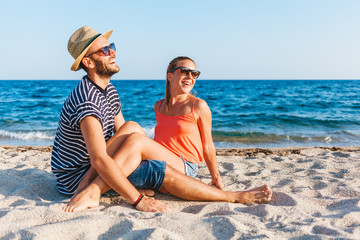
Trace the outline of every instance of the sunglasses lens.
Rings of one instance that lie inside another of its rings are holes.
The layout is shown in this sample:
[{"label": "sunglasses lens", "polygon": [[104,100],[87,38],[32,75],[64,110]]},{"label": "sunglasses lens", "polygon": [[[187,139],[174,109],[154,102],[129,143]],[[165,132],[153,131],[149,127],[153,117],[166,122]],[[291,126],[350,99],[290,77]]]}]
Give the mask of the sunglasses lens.
[{"label": "sunglasses lens", "polygon": [[187,76],[189,74],[190,70],[188,69],[181,69],[181,75],[183,76]]},{"label": "sunglasses lens", "polygon": [[111,43],[109,46],[111,50],[116,51],[116,48],[114,43]]},{"label": "sunglasses lens", "polygon": [[102,51],[105,56],[109,56],[110,55],[110,51],[109,46],[105,46],[102,50]]},{"label": "sunglasses lens", "polygon": [[199,77],[200,73],[201,72],[197,71],[193,70],[195,71],[191,71],[192,76],[193,76],[195,79]]},{"label": "sunglasses lens", "polygon": [[105,46],[102,50],[102,51],[105,56],[109,56],[110,54],[110,49],[114,51],[116,51],[116,48],[114,43],[112,43],[108,46]]}]

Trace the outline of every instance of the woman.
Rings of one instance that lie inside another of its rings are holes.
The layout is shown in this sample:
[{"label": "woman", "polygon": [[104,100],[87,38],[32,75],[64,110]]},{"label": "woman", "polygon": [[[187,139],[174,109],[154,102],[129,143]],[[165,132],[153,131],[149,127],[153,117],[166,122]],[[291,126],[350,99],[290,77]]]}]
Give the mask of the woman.
[{"label": "woman", "polygon": [[212,178],[211,184],[216,185],[219,189],[223,189],[223,184],[218,169],[216,161],[216,153],[211,133],[212,119],[210,109],[205,101],[194,96],[191,92],[200,74],[196,69],[196,64],[190,57],[177,57],[170,62],[167,71],[165,98],[155,103],[154,108],[157,122],[154,140],[162,145],[179,157],[176,162],[172,162],[173,167],[189,176],[196,177],[199,162],[205,160]]}]

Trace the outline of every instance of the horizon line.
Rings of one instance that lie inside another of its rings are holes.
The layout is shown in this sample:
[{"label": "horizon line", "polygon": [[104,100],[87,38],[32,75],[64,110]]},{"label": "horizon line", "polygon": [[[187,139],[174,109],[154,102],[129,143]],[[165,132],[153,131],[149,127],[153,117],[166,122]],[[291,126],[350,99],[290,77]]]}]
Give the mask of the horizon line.
[{"label": "horizon line", "polygon": [[[260,78],[258,79],[198,79],[195,81],[214,81],[218,80],[223,81],[270,81],[283,81],[281,80],[290,81],[297,81],[316,80],[320,80],[318,81],[327,80],[337,80],[352,81],[356,81],[360,80],[360,79],[355,79],[350,78],[348,79],[328,78],[313,78],[299,79],[295,78],[289,79],[284,78],[278,79],[273,78],[265,79]],[[79,79],[0,79],[0,81],[77,81],[81,79]],[[165,79],[112,79],[109,81],[165,81]]]}]

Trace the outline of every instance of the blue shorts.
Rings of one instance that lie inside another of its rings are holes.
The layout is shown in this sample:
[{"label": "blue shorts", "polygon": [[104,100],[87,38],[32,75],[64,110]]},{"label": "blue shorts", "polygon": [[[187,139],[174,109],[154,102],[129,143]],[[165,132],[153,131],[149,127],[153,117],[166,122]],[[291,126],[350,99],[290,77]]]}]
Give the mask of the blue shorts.
[{"label": "blue shorts", "polygon": [[189,162],[185,160],[183,160],[185,165],[185,174],[188,176],[195,178],[197,174],[198,170],[198,164]]},{"label": "blue shorts", "polygon": [[139,189],[154,189],[158,190],[161,188],[164,181],[166,168],[166,162],[164,161],[152,160],[143,160],[137,168],[128,176],[128,180],[132,183],[133,186]]}]

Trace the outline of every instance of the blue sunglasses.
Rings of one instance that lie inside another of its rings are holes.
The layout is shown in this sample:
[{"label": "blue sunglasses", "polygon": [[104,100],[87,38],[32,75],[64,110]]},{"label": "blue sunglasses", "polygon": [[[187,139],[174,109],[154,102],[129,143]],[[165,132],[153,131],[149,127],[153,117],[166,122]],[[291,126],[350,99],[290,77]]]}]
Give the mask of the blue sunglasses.
[{"label": "blue sunglasses", "polygon": [[100,53],[101,56],[109,56],[110,54],[110,49],[116,52],[116,48],[114,43],[112,43],[108,46],[106,46],[97,51],[94,52],[86,56],[87,57],[88,57],[94,54],[99,53]]}]

